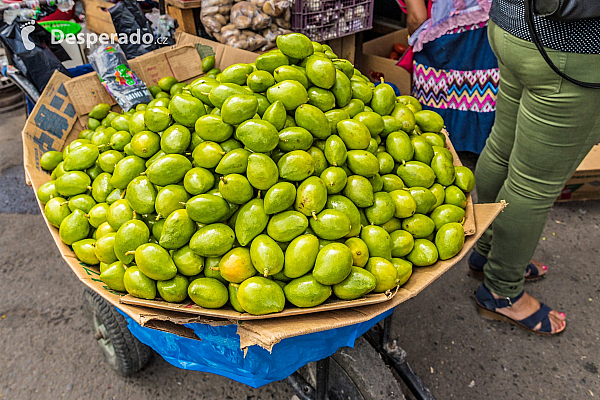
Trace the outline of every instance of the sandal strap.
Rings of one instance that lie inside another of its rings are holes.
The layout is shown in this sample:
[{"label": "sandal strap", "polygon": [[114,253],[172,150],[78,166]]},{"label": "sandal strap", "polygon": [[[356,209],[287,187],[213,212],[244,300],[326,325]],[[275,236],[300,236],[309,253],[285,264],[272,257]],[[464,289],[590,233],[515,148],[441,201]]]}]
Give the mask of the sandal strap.
[{"label": "sandal strap", "polygon": [[540,309],[528,317],[517,322],[533,330],[536,325],[541,322],[542,323],[541,327],[539,331],[542,332],[551,333],[552,331],[551,323],[549,317],[549,312],[553,310],[548,306],[543,303],[540,304]]},{"label": "sandal strap", "polygon": [[478,302],[483,306],[488,309],[493,310],[499,308],[505,308],[510,307],[522,297],[524,293],[524,290],[516,296],[511,298],[507,297],[496,299],[488,288],[483,284],[481,284],[477,291],[476,296]]},{"label": "sandal strap", "polygon": [[526,274],[528,270],[529,271],[530,271],[529,275],[526,276],[533,277],[539,276],[539,270],[535,264],[533,263],[529,263],[526,268]]}]

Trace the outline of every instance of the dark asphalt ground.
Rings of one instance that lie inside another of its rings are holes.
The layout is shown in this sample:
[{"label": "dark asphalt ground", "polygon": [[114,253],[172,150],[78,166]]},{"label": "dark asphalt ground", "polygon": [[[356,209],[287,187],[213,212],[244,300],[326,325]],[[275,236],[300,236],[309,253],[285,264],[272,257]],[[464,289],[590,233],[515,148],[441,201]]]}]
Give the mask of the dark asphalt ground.
[{"label": "dark asphalt ground", "polygon": [[[438,399],[593,399],[600,396],[600,274],[597,264],[600,227],[600,202],[581,202],[555,205],[535,257],[549,265],[549,274],[542,281],[527,284],[527,290],[548,304],[566,312],[569,326],[562,336],[550,338],[535,336],[506,324],[484,320],[476,313],[473,294],[479,282],[469,275],[466,261],[461,262],[416,298],[396,308],[393,334],[408,353],[410,363]],[[82,306],[83,286],[62,260],[42,220],[32,190],[24,184],[20,131],[25,119],[23,110],[0,116],[0,399],[151,399],[160,398],[183,399],[289,399],[292,393],[285,383],[274,383],[258,389],[252,389],[220,376],[176,369],[157,356],[140,374],[130,378],[122,378],[113,373],[104,363],[83,315]]]}]

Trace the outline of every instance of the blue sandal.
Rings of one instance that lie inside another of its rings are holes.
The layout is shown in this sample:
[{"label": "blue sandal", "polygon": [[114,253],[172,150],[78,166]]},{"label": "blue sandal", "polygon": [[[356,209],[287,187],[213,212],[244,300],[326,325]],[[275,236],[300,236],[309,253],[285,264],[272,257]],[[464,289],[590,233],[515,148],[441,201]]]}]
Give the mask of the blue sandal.
[{"label": "blue sandal", "polygon": [[[483,278],[483,270],[484,266],[487,262],[487,258],[479,253],[474,249],[470,256],[468,260],[468,266],[472,271],[474,276],[481,278]],[[544,277],[545,273],[541,275],[537,265],[533,261],[528,264],[526,268],[526,272],[525,281],[531,282],[540,279]],[[547,266],[541,265],[544,270],[547,270]]]},{"label": "blue sandal", "polygon": [[[494,309],[510,307],[524,295],[524,290],[518,295],[512,298],[506,297],[507,298],[496,299],[487,287],[482,283],[476,293],[476,300],[479,314],[485,318],[506,322],[522,328],[530,332],[541,335],[555,335],[563,332],[566,328],[566,323],[562,329],[556,332],[552,332],[552,327],[549,316],[549,312],[553,309],[540,302],[540,309],[525,319],[519,320],[515,320],[495,311]],[[534,330],[534,327],[541,322],[541,326],[540,330]]]}]

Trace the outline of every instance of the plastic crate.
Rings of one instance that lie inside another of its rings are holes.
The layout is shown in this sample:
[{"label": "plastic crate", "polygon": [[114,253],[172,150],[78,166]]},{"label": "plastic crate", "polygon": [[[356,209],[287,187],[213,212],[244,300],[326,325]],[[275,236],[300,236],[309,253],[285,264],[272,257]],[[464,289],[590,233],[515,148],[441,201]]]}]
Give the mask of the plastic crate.
[{"label": "plastic crate", "polygon": [[311,40],[321,42],[346,36],[360,31],[372,29],[374,0],[294,0],[292,11],[292,30],[307,35]]}]

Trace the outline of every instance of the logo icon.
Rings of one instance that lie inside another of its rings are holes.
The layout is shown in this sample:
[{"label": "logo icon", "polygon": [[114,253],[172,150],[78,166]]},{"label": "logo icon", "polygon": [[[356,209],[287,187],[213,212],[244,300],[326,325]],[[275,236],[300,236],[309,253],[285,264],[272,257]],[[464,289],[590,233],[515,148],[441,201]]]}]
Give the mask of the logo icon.
[{"label": "logo icon", "polygon": [[26,23],[25,23],[21,29],[21,34],[23,41],[23,42],[25,49],[29,51],[34,49],[35,48],[35,44],[30,40],[29,36],[35,29],[35,23],[34,21],[30,21]]}]

